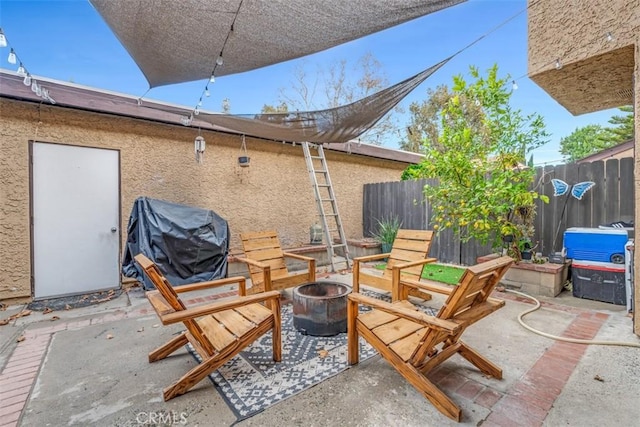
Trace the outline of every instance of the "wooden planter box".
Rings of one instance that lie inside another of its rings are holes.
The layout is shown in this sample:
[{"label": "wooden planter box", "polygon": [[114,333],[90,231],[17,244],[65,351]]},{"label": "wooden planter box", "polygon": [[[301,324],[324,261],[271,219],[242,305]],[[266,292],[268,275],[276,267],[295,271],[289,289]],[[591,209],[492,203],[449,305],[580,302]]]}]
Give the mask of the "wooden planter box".
[{"label": "wooden planter box", "polygon": [[[563,286],[567,279],[570,263],[560,264],[547,263],[541,264],[528,263],[520,262],[511,266],[503,278],[502,283],[508,288],[521,291],[527,294],[550,297],[556,297],[562,290]],[[478,263],[490,260],[498,257],[497,253],[477,258]]]}]

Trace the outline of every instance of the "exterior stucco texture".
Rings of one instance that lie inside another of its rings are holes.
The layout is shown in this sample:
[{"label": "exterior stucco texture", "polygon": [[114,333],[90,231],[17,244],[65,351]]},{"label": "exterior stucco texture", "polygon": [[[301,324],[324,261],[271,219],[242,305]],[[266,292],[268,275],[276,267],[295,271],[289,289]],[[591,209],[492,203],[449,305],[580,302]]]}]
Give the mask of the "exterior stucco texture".
[{"label": "exterior stucco texture", "polygon": [[[0,265],[0,300],[31,296],[31,265],[29,141],[115,149],[120,150],[121,210],[121,242],[126,240],[126,227],[133,202],[137,197],[145,196],[213,210],[229,222],[232,249],[241,248],[238,236],[240,232],[276,229],[285,248],[309,243],[309,228],[317,219],[316,206],[301,146],[247,138],[246,143],[251,166],[243,169],[236,164],[241,153],[241,136],[212,132],[201,132],[207,143],[203,164],[198,164],[194,158],[194,140],[198,133],[196,129],[17,101],[2,99],[0,103],[2,122],[0,133],[0,178],[2,186],[0,245],[3,261]],[[350,238],[362,237],[362,184],[397,180],[407,163],[337,152],[325,151],[346,235]]]}]

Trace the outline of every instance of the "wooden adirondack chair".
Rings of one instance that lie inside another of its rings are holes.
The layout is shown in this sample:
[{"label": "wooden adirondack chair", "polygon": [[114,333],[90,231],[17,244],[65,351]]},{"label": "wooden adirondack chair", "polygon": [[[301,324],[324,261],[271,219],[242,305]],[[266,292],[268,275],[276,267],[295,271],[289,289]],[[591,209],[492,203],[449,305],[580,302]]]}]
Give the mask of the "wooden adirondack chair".
[{"label": "wooden adirondack chair", "polygon": [[[502,370],[459,339],[467,327],[505,305],[503,301],[488,297],[513,262],[510,257],[502,257],[468,268],[435,317],[422,313],[406,299],[390,303],[382,301],[357,293],[351,293],[348,297],[347,315],[348,319],[348,364],[357,364],[359,359],[358,337],[362,336],[404,377],[442,413],[457,421],[461,418],[461,409],[426,377],[430,371],[453,355],[458,353],[485,374],[501,380]],[[359,304],[373,307],[371,311],[359,315]]]},{"label": "wooden adirondack chair", "polygon": [[[279,290],[315,281],[315,259],[313,258],[291,253],[283,252],[276,231],[263,231],[265,232],[240,233],[245,258],[237,258],[248,265],[252,283],[249,293],[275,290]],[[286,266],[286,257],[305,261],[308,266],[307,270],[299,273],[290,273]]]},{"label": "wooden adirondack chair", "polygon": [[[184,285],[173,288],[156,265],[142,253],[134,258],[157,289],[145,294],[164,325],[181,322],[185,325],[186,330],[149,354],[149,362],[153,362],[164,358],[189,342],[200,356],[203,361],[188,372],[172,385],[164,389],[164,401],[185,393],[209,374],[217,369],[261,336],[271,330],[273,334],[273,361],[281,361],[281,337],[280,294],[276,291],[246,296],[246,281],[244,277],[234,277],[207,282]],[[238,282],[239,297],[187,308],[178,296],[178,293],[207,289]]]},{"label": "wooden adirondack chair", "polygon": [[[353,260],[353,291],[358,293],[360,284],[364,284],[390,292],[398,288],[397,284],[401,277],[405,281],[419,281],[425,264],[435,262],[437,258],[429,258],[428,255],[434,232],[429,230],[417,230],[399,229],[392,246],[391,252],[355,258]],[[384,259],[388,258],[387,264],[382,276],[368,273],[361,269],[361,263]],[[416,289],[411,289],[411,294],[426,300],[431,299],[431,295]]]}]

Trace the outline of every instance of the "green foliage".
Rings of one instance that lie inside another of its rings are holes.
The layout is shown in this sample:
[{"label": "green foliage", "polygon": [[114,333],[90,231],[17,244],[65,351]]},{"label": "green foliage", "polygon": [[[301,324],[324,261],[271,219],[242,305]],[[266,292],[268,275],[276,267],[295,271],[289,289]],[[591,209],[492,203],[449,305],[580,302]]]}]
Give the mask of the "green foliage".
[{"label": "green foliage", "polygon": [[[538,198],[548,203],[548,198],[531,189],[535,170],[524,165],[527,153],[548,141],[542,117],[536,114],[525,115],[509,106],[508,78],[499,78],[497,65],[487,71],[487,77],[481,76],[477,68],[471,66],[469,82],[462,75],[454,76],[452,95],[440,113],[440,131],[437,140],[425,145],[426,157],[421,166],[425,177],[438,178],[439,186],[425,187],[425,192],[433,208],[432,220],[434,231],[450,227],[465,242],[473,238],[485,243],[491,240],[497,248],[502,244],[500,236],[511,234],[518,240],[524,236],[530,237],[532,233],[532,218],[535,213],[534,203]],[[480,108],[482,114],[479,123],[475,112],[469,117],[468,105]]]},{"label": "green foliage", "polygon": [[614,126],[607,127],[603,127],[599,125],[589,125],[576,129],[574,132],[560,140],[560,152],[566,161],[573,162],[606,149],[627,141],[633,138],[634,134],[634,116],[632,107],[620,107],[619,110],[628,114],[617,116],[613,116],[608,122]]},{"label": "green foliage", "polygon": [[378,225],[378,229],[373,236],[378,242],[383,243],[392,244],[396,237],[398,231],[401,226],[401,222],[397,216],[394,216],[387,219],[377,220]]},{"label": "green foliage", "polygon": [[408,166],[402,173],[400,178],[402,181],[411,180],[416,180],[424,177],[425,172],[424,172],[422,164],[414,164]]},{"label": "green foliage", "polygon": [[619,108],[620,111],[627,114],[619,116],[614,116],[608,121],[612,126],[606,128],[608,135],[608,139],[612,142],[612,146],[629,140],[634,137],[634,112],[632,106],[624,106]]},{"label": "green foliage", "polygon": [[[440,85],[434,90],[430,88],[427,91],[427,99],[421,102],[412,102],[409,107],[411,115],[411,120],[409,125],[406,129],[406,139],[400,142],[399,146],[402,150],[423,153],[425,145],[429,146],[437,143],[442,130],[442,123],[441,118],[442,112],[447,106],[454,93],[445,85]],[[482,107],[469,98],[461,98],[462,107],[465,111],[468,124],[472,129],[477,130],[481,129],[484,116]]]},{"label": "green foliage", "polygon": [[609,146],[606,140],[606,131],[599,125],[588,125],[577,129],[568,136],[561,139],[559,145],[559,150],[566,161],[573,162],[595,153]]}]

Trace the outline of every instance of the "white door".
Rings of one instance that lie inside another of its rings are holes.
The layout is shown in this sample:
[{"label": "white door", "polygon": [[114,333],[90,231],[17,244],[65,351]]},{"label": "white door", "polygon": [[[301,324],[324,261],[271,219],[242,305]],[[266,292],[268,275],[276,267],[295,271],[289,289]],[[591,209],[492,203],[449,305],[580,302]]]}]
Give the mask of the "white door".
[{"label": "white door", "polygon": [[38,298],[84,293],[118,287],[120,283],[119,180],[119,151],[44,143],[32,143],[33,260],[34,296]]}]

